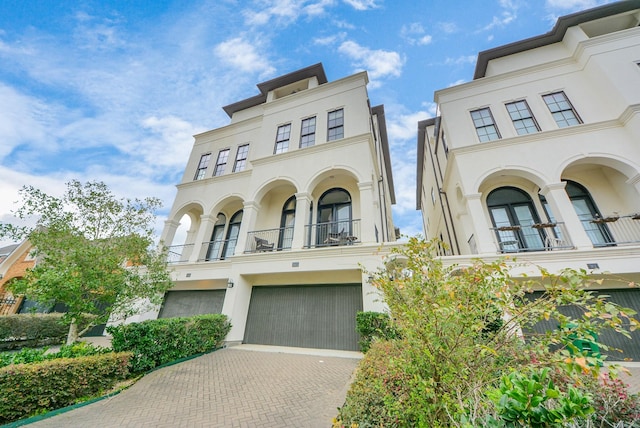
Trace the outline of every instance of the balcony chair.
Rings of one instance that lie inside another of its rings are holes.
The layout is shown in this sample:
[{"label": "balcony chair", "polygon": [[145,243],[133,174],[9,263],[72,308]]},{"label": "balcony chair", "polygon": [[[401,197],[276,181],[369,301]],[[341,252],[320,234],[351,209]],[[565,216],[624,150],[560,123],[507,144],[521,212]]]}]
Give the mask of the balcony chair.
[{"label": "balcony chair", "polygon": [[258,238],[260,237],[255,237],[256,245],[256,251],[258,252],[273,251],[274,247],[274,243],[269,243],[266,239]]},{"label": "balcony chair", "polygon": [[330,245],[338,245],[345,240],[346,236],[346,235],[343,228],[339,233],[328,233],[328,235],[324,243]]}]

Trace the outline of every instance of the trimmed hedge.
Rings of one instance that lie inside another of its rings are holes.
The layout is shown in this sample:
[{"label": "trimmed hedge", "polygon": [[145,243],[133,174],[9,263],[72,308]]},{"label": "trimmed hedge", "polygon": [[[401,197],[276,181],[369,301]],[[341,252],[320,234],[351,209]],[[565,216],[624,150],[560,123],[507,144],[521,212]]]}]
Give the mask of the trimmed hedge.
[{"label": "trimmed hedge", "polygon": [[160,319],[122,325],[107,327],[107,332],[112,336],[111,345],[115,352],[130,351],[134,355],[131,361],[131,370],[136,373],[150,370],[161,365],[191,356],[213,350],[221,346],[231,327],[225,315],[216,314],[188,317]]},{"label": "trimmed hedge", "polygon": [[400,334],[393,325],[390,317],[387,313],[373,312],[358,312],[356,316],[356,329],[360,336],[359,345],[361,352],[366,353],[369,349],[372,343],[376,340],[388,340],[400,338]]},{"label": "trimmed hedge", "polygon": [[79,400],[98,395],[104,391],[110,389],[119,381],[126,379],[129,373],[128,369],[131,353],[111,353],[70,359],[64,358],[40,363],[11,365],[0,369],[0,423],[6,423],[47,411],[53,410],[75,404]]},{"label": "trimmed hedge", "polygon": [[[63,320],[64,313],[49,313],[47,314],[17,314],[0,316],[0,350],[5,350],[62,343],[66,337],[69,329],[69,322]],[[81,322],[80,330],[87,326],[96,316],[86,315]]]},{"label": "trimmed hedge", "polygon": [[4,367],[13,364],[27,364],[62,358],[73,358],[92,355],[101,354],[112,352],[110,348],[97,347],[85,342],[77,342],[71,345],[65,345],[61,346],[60,350],[56,352],[50,352],[48,347],[35,349],[31,348],[24,348],[19,351],[3,352],[0,353],[0,367]]}]

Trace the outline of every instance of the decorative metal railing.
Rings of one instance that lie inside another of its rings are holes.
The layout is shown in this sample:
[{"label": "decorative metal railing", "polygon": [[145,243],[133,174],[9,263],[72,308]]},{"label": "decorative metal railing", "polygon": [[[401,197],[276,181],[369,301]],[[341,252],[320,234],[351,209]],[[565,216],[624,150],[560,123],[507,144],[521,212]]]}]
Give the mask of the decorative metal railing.
[{"label": "decorative metal railing", "polygon": [[247,253],[253,253],[286,250],[291,249],[293,237],[294,226],[288,226],[279,228],[254,231],[249,232],[248,234],[244,252]]},{"label": "decorative metal railing", "polygon": [[566,230],[564,223],[560,222],[554,223],[536,223],[529,225],[509,225],[491,228],[494,234],[495,242],[499,253],[509,253],[528,252],[573,249],[574,247]]},{"label": "decorative metal railing", "polygon": [[640,213],[633,214],[620,216],[616,215],[604,217],[595,218],[589,221],[590,227],[584,226],[595,247],[599,247],[640,243]]},{"label": "decorative metal railing", "polygon": [[309,225],[305,225],[305,235],[306,239],[305,248],[325,247],[330,246],[352,245],[361,242],[360,238],[360,219],[354,219],[356,220],[328,222]]}]

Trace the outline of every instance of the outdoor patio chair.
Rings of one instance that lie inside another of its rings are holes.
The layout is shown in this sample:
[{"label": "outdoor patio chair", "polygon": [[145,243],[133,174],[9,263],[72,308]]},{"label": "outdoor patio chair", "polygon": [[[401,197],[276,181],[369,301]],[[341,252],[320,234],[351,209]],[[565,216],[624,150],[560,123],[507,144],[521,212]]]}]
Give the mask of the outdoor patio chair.
[{"label": "outdoor patio chair", "polygon": [[256,251],[260,252],[263,251],[272,251],[274,247],[274,243],[269,243],[266,239],[258,238],[260,237],[255,237],[256,245]]}]

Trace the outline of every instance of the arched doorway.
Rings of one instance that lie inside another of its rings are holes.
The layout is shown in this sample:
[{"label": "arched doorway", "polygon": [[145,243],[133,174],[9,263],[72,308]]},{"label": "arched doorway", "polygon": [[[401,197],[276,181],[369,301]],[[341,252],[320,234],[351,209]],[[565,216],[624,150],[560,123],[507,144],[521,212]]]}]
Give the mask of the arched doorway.
[{"label": "arched doorway", "polygon": [[318,245],[330,245],[339,244],[343,239],[352,234],[352,213],[351,196],[346,190],[339,188],[334,188],[325,192],[320,198],[318,204],[317,231],[316,238]]},{"label": "arched doorway", "polygon": [[295,219],[296,198],[292,195],[284,204],[282,211],[278,243],[278,249],[290,249],[292,244]]},{"label": "arched doorway", "polygon": [[223,213],[219,213],[212,233],[208,248],[207,253],[205,260],[207,261],[212,260],[216,260],[221,258],[221,249],[223,245],[224,239],[224,232],[226,224],[226,217]]},{"label": "arched doorway", "polygon": [[243,210],[238,211],[231,217],[227,231],[226,239],[224,243],[223,254],[221,258],[224,259],[234,255],[235,249],[237,242],[239,234],[242,219],[243,215]]},{"label": "arched doorway", "polygon": [[528,194],[520,189],[513,187],[502,187],[492,191],[487,198],[487,205],[501,252],[538,251],[544,249],[544,242],[540,231],[532,226],[539,223],[539,218],[532,200]]},{"label": "arched doorway", "polygon": [[568,180],[564,180],[566,183],[565,189],[570,200],[586,232],[594,246],[606,246],[613,245],[614,241],[608,227],[602,219],[601,214],[589,192],[585,187],[576,182]]}]

